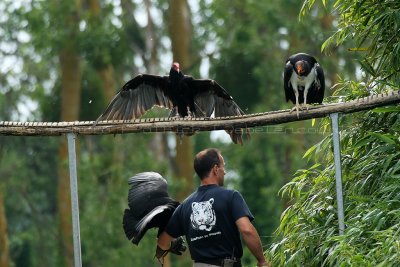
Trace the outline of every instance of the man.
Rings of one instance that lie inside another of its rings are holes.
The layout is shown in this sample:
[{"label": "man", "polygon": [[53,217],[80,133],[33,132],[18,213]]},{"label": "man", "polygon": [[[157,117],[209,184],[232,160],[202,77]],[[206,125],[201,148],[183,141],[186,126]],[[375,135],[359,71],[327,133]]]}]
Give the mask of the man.
[{"label": "man", "polygon": [[251,222],[254,218],[242,196],[238,191],[223,188],[225,171],[225,165],[224,160],[219,150],[210,148],[199,152],[194,159],[194,168],[201,181],[199,188],[193,193],[176,209],[163,232],[159,236],[156,256],[160,259],[168,250],[172,250],[170,241],[176,242],[178,237],[185,235],[191,256],[194,261],[194,267],[233,266],[241,266],[240,259],[243,253],[240,237],[240,233],[248,248],[257,260],[257,266],[270,266],[264,257],[260,237]]}]

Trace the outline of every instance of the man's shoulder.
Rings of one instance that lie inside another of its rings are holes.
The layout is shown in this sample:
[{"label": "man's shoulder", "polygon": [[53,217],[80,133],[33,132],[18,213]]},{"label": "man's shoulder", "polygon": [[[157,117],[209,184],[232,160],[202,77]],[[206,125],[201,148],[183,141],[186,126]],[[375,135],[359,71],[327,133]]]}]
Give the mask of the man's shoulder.
[{"label": "man's shoulder", "polygon": [[240,195],[240,194],[237,190],[223,187],[217,187],[219,188],[215,188],[213,192],[210,193],[218,198],[222,198],[228,200],[230,200],[236,197],[236,195]]},{"label": "man's shoulder", "polygon": [[212,191],[224,194],[232,194],[239,193],[239,191],[235,189],[228,188],[220,186],[218,186],[213,188],[210,190],[214,190]]},{"label": "man's shoulder", "polygon": [[240,194],[239,191],[235,190],[236,189],[231,189],[219,186],[214,186],[216,187],[212,187],[205,189],[207,190],[197,190],[190,195],[183,201],[181,205],[190,204],[198,198],[203,198],[202,196],[205,194],[213,196],[221,197],[226,198],[232,197],[237,194],[241,195]]},{"label": "man's shoulder", "polygon": [[235,189],[228,188],[222,187],[219,188],[223,191],[221,192],[224,192],[230,194],[240,193],[239,192],[239,191]]}]

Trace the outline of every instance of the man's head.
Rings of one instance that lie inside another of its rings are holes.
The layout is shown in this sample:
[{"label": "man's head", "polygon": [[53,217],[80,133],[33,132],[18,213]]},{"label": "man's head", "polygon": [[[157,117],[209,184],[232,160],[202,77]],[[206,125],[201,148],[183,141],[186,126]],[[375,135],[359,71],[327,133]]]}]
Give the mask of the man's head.
[{"label": "man's head", "polygon": [[194,160],[194,168],[197,174],[201,180],[211,177],[217,178],[217,181],[220,186],[222,186],[224,181],[224,177],[225,171],[224,167],[225,165],[224,160],[219,150],[214,148],[210,148],[199,152],[196,156]]}]

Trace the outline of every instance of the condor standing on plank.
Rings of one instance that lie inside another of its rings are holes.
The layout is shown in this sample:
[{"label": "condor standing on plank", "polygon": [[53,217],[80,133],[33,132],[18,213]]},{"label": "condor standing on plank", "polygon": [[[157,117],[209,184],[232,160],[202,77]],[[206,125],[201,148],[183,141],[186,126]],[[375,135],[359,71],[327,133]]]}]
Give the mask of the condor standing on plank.
[{"label": "condor standing on plank", "polygon": [[[137,118],[141,116],[155,105],[161,106],[172,110],[169,116],[176,116],[177,114],[181,117],[193,116],[194,117],[211,117],[213,113],[215,117],[220,117],[244,115],[244,113],[224,88],[219,85],[216,81],[207,79],[194,79],[193,77],[185,75],[180,71],[179,63],[173,63],[168,76],[162,76],[143,74],[137,76],[125,84],[112,100],[104,112],[96,121],[96,123],[101,120],[128,120]],[[238,131],[233,130],[226,130],[234,143],[243,143],[243,136],[248,138],[248,132]]]},{"label": "condor standing on plank", "polygon": [[308,104],[318,103],[321,104],[324,98],[325,80],[323,70],[314,57],[304,53],[299,53],[291,56],[287,59],[284,71],[284,85],[286,100],[287,101],[291,100],[295,107],[290,111],[291,113],[295,108],[299,118],[299,109],[302,110],[301,103],[308,109]]}]

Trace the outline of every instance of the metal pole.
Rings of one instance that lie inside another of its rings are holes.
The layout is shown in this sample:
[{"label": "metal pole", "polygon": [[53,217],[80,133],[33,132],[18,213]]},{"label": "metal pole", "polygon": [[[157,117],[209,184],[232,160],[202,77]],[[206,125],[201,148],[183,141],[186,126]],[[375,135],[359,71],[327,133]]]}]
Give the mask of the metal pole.
[{"label": "metal pole", "polygon": [[67,133],[68,146],[69,164],[70,177],[71,199],[72,215],[73,233],[74,255],[74,267],[82,267],[81,254],[80,229],[79,220],[79,216],[78,193],[77,174],[76,153],[75,144],[76,134],[72,133]]},{"label": "metal pole", "polygon": [[342,177],[341,167],[340,152],[340,141],[339,132],[338,117],[338,113],[334,113],[330,115],[332,123],[333,145],[334,151],[335,175],[336,181],[336,187],[337,201],[338,211],[339,231],[339,235],[343,235],[345,227],[344,224],[344,215],[343,200]]}]

